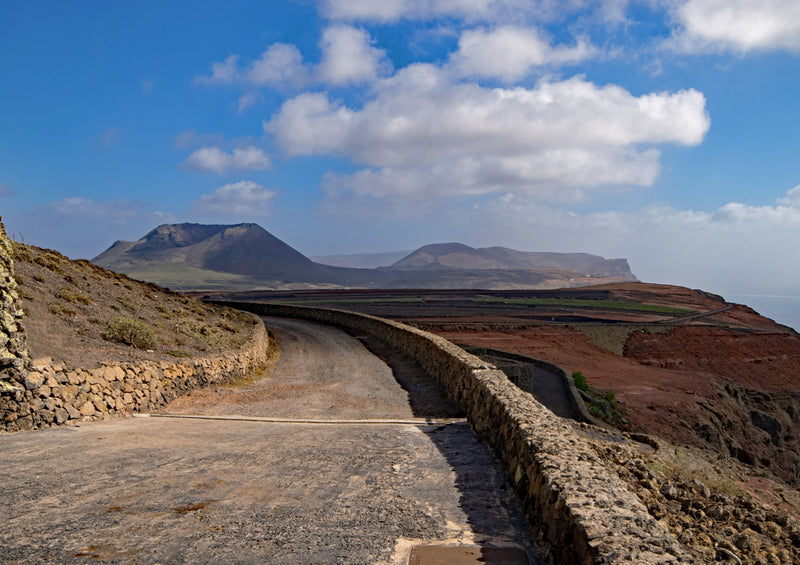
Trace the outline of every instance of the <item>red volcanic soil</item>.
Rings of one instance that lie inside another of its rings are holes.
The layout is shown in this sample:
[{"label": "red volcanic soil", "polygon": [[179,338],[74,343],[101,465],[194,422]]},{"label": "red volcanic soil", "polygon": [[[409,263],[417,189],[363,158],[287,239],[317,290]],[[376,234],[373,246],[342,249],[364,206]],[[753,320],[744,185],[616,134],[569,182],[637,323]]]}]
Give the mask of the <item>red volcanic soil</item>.
[{"label": "red volcanic soil", "polygon": [[[709,448],[776,476],[794,487],[800,485],[800,418],[800,338],[793,330],[761,316],[746,306],[726,303],[720,296],[676,286],[635,283],[624,283],[548,291],[346,290],[231,295],[232,299],[279,301],[357,311],[415,324],[457,343],[501,350],[548,361],[571,371],[581,371],[593,387],[614,392],[627,417],[629,430],[657,435],[673,443]],[[681,313],[656,309],[652,306],[679,308]]]},{"label": "red volcanic soil", "polygon": [[[666,325],[643,325],[632,317],[627,325],[619,322],[621,313],[614,317],[616,324],[544,324],[513,327],[505,321],[495,325],[490,318],[463,320],[427,320],[426,328],[456,343],[498,349],[552,362],[570,372],[581,371],[593,387],[613,390],[630,421],[629,429],[659,436],[675,443],[711,448],[773,475],[795,487],[800,483],[800,437],[796,431],[800,422],[800,339],[794,331],[761,316],[746,306],[732,305],[727,310]],[[674,306],[712,313],[726,306],[715,297],[684,288],[656,285],[610,285],[614,295],[644,303]],[[617,353],[597,344],[609,345],[602,335],[616,332],[620,347]]]},{"label": "red volcanic soil", "polygon": [[586,335],[571,327],[555,325],[521,329],[465,331],[432,330],[438,334],[456,343],[497,349],[551,362],[562,367],[568,372],[581,371],[593,387],[615,390],[617,399],[623,406],[636,431],[651,433],[678,443],[692,443],[691,426],[687,429],[687,423],[695,418],[690,407],[695,396],[711,396],[714,387],[708,375],[644,365],[595,345]]}]

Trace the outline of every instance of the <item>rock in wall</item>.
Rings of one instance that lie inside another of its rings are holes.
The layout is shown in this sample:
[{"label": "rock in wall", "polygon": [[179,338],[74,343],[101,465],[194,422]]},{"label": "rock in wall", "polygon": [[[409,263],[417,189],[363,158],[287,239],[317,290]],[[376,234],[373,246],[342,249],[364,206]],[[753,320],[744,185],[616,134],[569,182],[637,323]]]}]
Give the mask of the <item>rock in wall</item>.
[{"label": "rock in wall", "polygon": [[20,385],[25,373],[30,368],[30,356],[26,346],[22,329],[18,322],[22,315],[22,309],[20,305],[17,290],[17,284],[14,278],[13,251],[0,217],[0,369],[0,392],[13,393]]}]

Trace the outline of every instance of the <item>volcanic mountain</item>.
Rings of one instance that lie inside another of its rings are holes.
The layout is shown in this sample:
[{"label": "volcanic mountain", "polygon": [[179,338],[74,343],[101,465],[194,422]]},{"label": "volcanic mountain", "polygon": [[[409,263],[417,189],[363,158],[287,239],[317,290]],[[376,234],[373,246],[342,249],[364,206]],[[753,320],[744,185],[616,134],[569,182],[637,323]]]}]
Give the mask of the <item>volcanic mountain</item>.
[{"label": "volcanic mountain", "polygon": [[118,241],[92,260],[96,264],[147,281],[178,289],[210,290],[217,289],[358,287],[363,288],[553,288],[609,282],[635,281],[625,259],[608,259],[583,253],[526,253],[500,247],[476,249],[458,243],[429,245],[415,251],[389,267],[373,269],[339,267],[314,262],[256,224],[206,225],[185,223],[159,226],[137,241]]},{"label": "volcanic mountain", "polygon": [[205,225],[185,223],[174,225],[161,225],[136,242],[117,241],[108,249],[93,259],[94,264],[127,274],[163,270],[170,271],[180,267],[267,279],[277,279],[286,281],[327,282],[333,277],[326,267],[313,262],[256,224],[222,225]]}]

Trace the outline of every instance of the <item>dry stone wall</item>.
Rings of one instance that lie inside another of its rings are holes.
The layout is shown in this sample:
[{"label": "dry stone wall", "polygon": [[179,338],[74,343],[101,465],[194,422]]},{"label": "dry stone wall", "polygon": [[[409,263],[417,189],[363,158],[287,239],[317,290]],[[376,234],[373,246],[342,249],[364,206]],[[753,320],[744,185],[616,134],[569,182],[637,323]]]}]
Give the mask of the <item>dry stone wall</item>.
[{"label": "dry stone wall", "polygon": [[654,518],[620,478],[606,467],[597,455],[577,434],[572,427],[511,383],[504,373],[486,365],[479,359],[440,337],[393,321],[343,311],[276,305],[225,302],[224,304],[263,315],[301,318],[371,334],[416,360],[446,389],[451,399],[463,409],[477,435],[493,449],[508,473],[534,533],[539,539],[550,563],[602,564],[621,563],[656,564],[691,563],[693,559],[660,522]]},{"label": "dry stone wall", "polygon": [[96,369],[69,368],[50,359],[31,361],[19,321],[23,313],[19,304],[10,243],[0,218],[0,357],[0,431],[29,430],[80,421],[100,419],[156,410],[188,390],[214,383],[223,383],[252,372],[267,364],[269,338],[263,323],[259,320],[249,341],[238,351],[204,358],[172,362],[108,363]]},{"label": "dry stone wall", "polygon": [[248,343],[238,351],[227,354],[178,362],[109,363],[95,369],[69,368],[50,359],[35,360],[31,370],[6,393],[0,396],[0,417],[6,431],[27,430],[65,424],[75,421],[95,420],[128,416],[135,412],[152,412],[191,389],[209,385],[225,383],[263,367],[266,362],[269,337],[260,319]]},{"label": "dry stone wall", "polygon": [[95,369],[69,368],[50,359],[37,360],[19,381],[12,380],[9,387],[0,396],[0,422],[6,431],[29,430],[80,421],[96,420],[130,415],[135,412],[155,411],[189,390],[207,385],[225,383],[256,370],[265,364],[269,338],[263,324],[259,323],[247,345],[234,353],[174,363],[165,362],[109,363]]},{"label": "dry stone wall", "polygon": [[19,301],[16,282],[14,278],[14,270],[11,245],[7,237],[5,229],[0,218],[0,306],[1,310],[0,315],[0,390],[5,390],[12,386],[10,382],[19,378],[30,367],[30,358],[26,347],[22,330],[18,323],[23,313]]}]

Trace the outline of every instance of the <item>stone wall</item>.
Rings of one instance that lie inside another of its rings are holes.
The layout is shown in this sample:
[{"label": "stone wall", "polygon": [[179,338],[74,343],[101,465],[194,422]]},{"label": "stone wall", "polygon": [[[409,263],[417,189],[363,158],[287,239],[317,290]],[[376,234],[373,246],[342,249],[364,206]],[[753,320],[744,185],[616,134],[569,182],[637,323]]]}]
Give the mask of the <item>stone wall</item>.
[{"label": "stone wall", "polygon": [[135,412],[147,412],[157,410],[173,399],[192,389],[217,383],[225,383],[259,369],[266,364],[269,337],[260,319],[248,343],[237,351],[226,354],[176,362],[108,363],[96,369],[68,368],[50,359],[37,360],[21,380],[13,383],[13,389],[0,395],[0,420],[6,431],[27,430],[65,424],[74,421],[96,420],[130,415]]},{"label": "stone wall", "polygon": [[552,563],[602,564],[619,563],[654,564],[692,562],[691,558],[664,526],[648,513],[647,509],[618,476],[606,468],[594,451],[579,437],[571,425],[557,417],[531,397],[514,386],[502,372],[488,367],[479,359],[442,338],[406,325],[370,316],[341,311],[290,306],[224,302],[228,305],[262,315],[301,318],[374,335],[392,347],[417,360],[446,390],[450,398],[464,410],[476,434],[491,447],[503,464],[519,498],[534,533],[550,554],[545,557]]},{"label": "stone wall", "polygon": [[13,382],[19,379],[30,366],[30,357],[24,341],[24,335],[17,321],[23,316],[17,292],[17,286],[14,276],[14,269],[11,245],[7,237],[5,229],[0,218],[0,364],[0,392],[13,389]]},{"label": "stone wall", "polygon": [[[470,352],[478,356],[495,356],[540,368],[552,373],[558,375],[569,395],[572,407],[580,420],[602,428],[613,429],[607,424],[591,415],[581,393],[575,385],[574,379],[562,368],[552,363],[545,361],[520,355],[488,348],[477,348],[470,348]],[[523,387],[521,382],[514,382],[523,390],[530,390],[530,383]],[[508,375],[512,381],[516,381],[512,375]],[[510,372],[505,368],[506,373]]]},{"label": "stone wall", "polygon": [[263,367],[267,361],[269,338],[263,323],[259,319],[253,334],[244,347],[234,352],[204,358],[172,362],[108,363],[96,369],[69,368],[50,359],[31,361],[18,320],[22,317],[22,310],[19,304],[10,243],[0,218],[0,360],[0,430],[11,431],[27,430],[82,421],[129,415],[134,412],[156,410],[186,391],[210,384],[227,382]]}]

